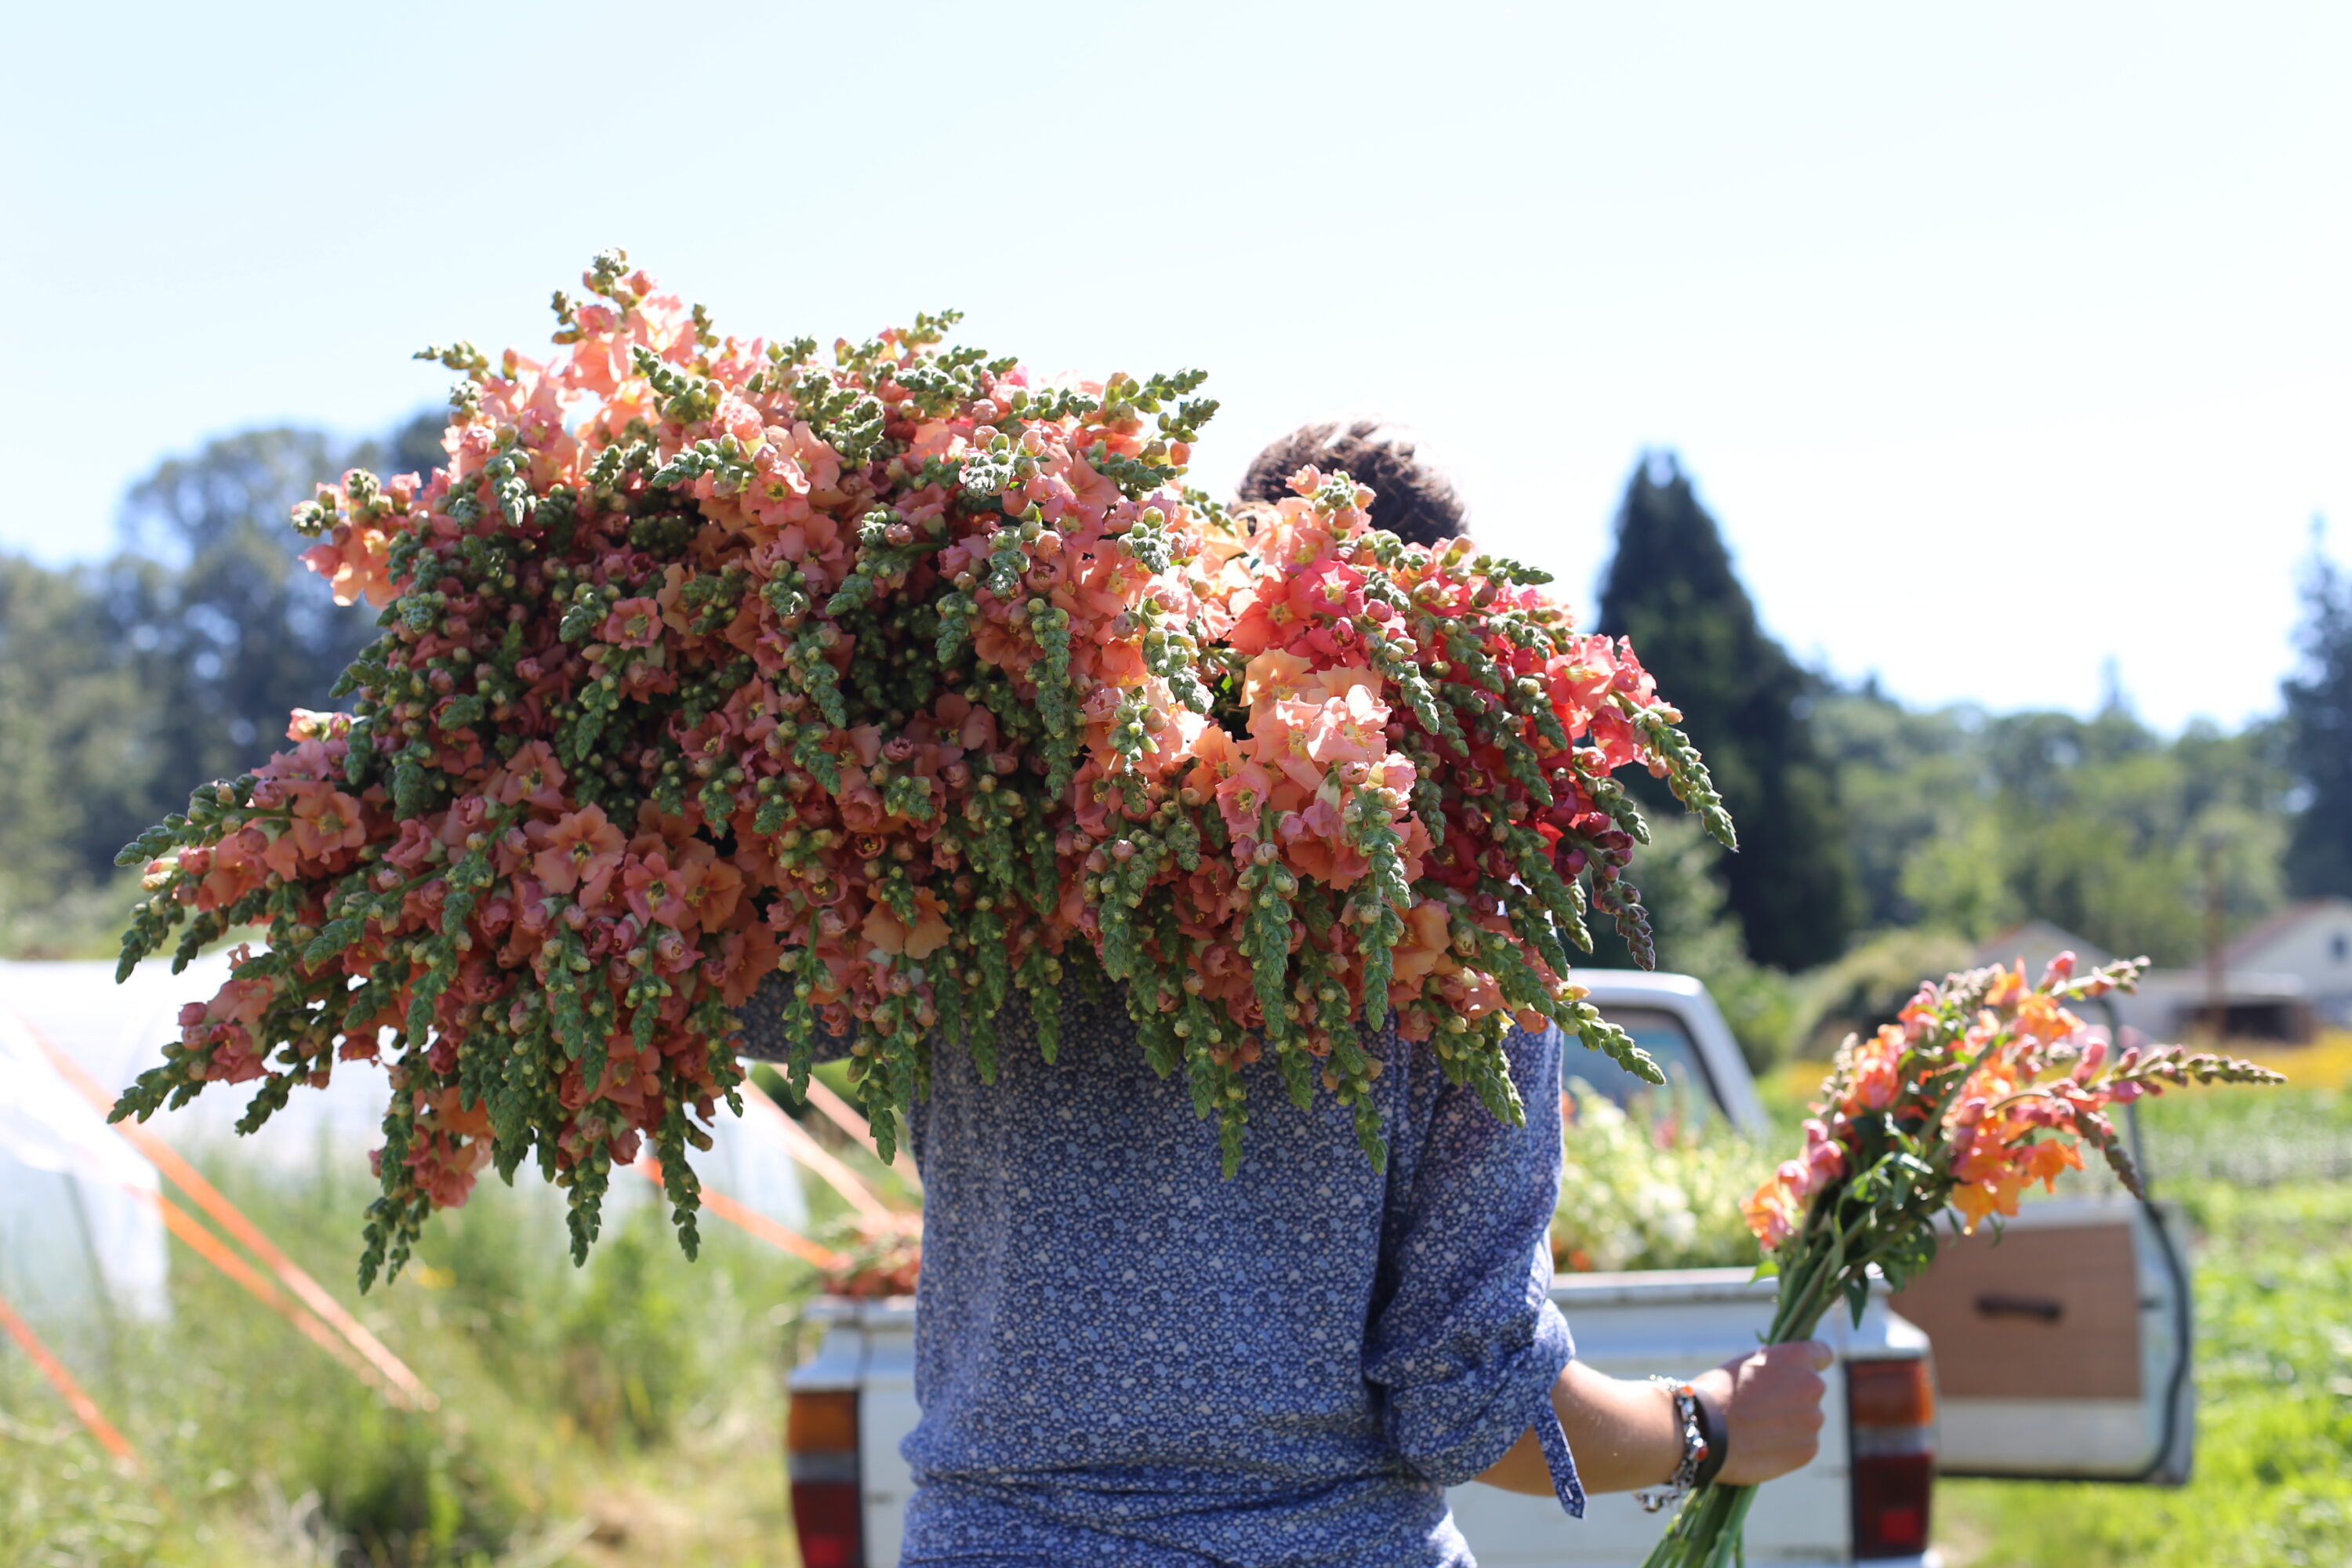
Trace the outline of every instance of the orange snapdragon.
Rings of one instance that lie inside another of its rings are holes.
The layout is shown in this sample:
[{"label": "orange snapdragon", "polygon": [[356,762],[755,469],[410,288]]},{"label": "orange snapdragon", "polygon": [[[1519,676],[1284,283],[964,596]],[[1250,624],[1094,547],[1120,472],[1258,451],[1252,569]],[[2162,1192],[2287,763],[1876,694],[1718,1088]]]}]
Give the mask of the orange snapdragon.
[{"label": "orange snapdragon", "polygon": [[1184,1075],[1234,1168],[1259,1060],[1282,1093],[1352,1104],[1367,1154],[1384,1159],[1370,1092],[1390,1022],[1507,1120],[1522,1115],[1502,1043],[1510,1028],[1559,1025],[1641,1073],[1657,1070],[1569,979],[1596,916],[1646,955],[1648,922],[1625,873],[1644,832],[1613,771],[1655,772],[1728,844],[1732,830],[1701,763],[1629,645],[1581,633],[1537,574],[1462,540],[1422,549],[1380,530],[1380,497],[1347,476],[1304,468],[1277,504],[1226,507],[1184,486],[1200,375],[1040,380],[1014,362],[942,345],[949,317],[834,346],[729,335],[614,252],[592,264],[544,361],[458,344],[425,353],[464,377],[435,472],[383,479],[353,469],[296,510],[334,592],[386,606],[383,635],[349,671],[352,714],[297,716],[289,748],[243,779],[217,783],[132,848],[148,871],[124,960],[256,921],[268,941],[124,1105],[142,1115],[190,1085],[257,1073],[316,1083],[343,1062],[381,1061],[396,1083],[365,1268],[397,1267],[432,1207],[461,1200],[479,1169],[533,1157],[570,1192],[574,1247],[585,1249],[612,1164],[654,1155],[689,1243],[696,1191],[688,1152],[737,1083],[737,1009],[777,1016],[804,1075],[816,1040],[851,1036],[852,1086],[886,1150],[935,1048],[993,1052],[997,1020],[1024,1002],[1049,1051],[1062,991],[1092,970],[1123,996],[1150,1069]]},{"label": "orange snapdragon", "polygon": [[1836,1212],[1845,1177],[1899,1153],[1916,1176],[1903,1185],[1914,1217],[1923,1223],[1948,1204],[1969,1232],[1990,1216],[2014,1216],[2025,1190],[2037,1182],[2051,1190],[2063,1172],[2084,1168],[2084,1147],[2095,1149],[2134,1181],[2105,1110],[2184,1080],[2275,1082],[2278,1077],[2247,1063],[2167,1047],[2111,1057],[2108,1042],[2087,1029],[2063,1003],[2132,983],[2142,964],[2119,964],[2077,978],[2072,952],[2059,954],[2038,983],[2028,983],[2021,964],[1948,977],[1942,985],[1923,987],[1893,1024],[1843,1045],[1822,1095],[1830,1121],[1808,1121],[1806,1156],[1780,1166],[1747,1205],[1750,1225],[1768,1250],[1780,1248]]},{"label": "orange snapdragon", "polygon": [[[2277,1083],[2280,1077],[2251,1063],[2169,1047],[2113,1054],[2064,1005],[2136,982],[2147,961],[2126,962],[2077,976],[2073,953],[2061,953],[2037,982],[2028,982],[2021,964],[1958,974],[1920,989],[1891,1025],[1845,1041],[1838,1052],[1799,1158],[1781,1163],[1742,1207],[1780,1284],[1766,1343],[1811,1339],[1823,1317],[1843,1300],[1859,1322],[1877,1279],[1898,1289],[1936,1257],[1937,1225],[1951,1213],[1969,1233],[1989,1219],[2015,1215],[2026,1189],[2084,1165],[2084,1149],[2096,1149],[2135,1194],[2140,1186],[2105,1110],[2184,1082]],[[1735,1562],[1754,1489],[1714,1482],[1692,1491],[1644,1568],[1727,1568]]]}]

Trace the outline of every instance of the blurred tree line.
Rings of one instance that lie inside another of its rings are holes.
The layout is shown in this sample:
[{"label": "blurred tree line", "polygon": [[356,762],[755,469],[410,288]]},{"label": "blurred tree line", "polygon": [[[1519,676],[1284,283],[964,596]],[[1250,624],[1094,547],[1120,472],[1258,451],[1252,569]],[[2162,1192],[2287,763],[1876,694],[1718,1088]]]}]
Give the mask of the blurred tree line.
[{"label": "blurred tree line", "polygon": [[112,865],[114,853],[147,825],[181,807],[196,784],[244,771],[282,738],[290,708],[327,706],[336,675],[374,631],[373,611],[336,606],[323,584],[299,563],[304,543],[287,523],[289,507],[348,467],[428,472],[440,456],[441,415],[422,415],[385,438],[346,443],[317,430],[285,427],[243,431],[163,463],[130,490],[120,515],[118,553],[102,564],[56,569],[0,554],[0,956],[35,956],[111,951],[111,933],[136,885]]},{"label": "blurred tree line", "polygon": [[[1740,827],[1741,852],[1725,855],[1654,793],[1656,843],[1635,868],[1656,924],[1661,965],[1701,975],[1759,1061],[1889,1008],[1925,974],[1966,963],[1976,942],[2028,916],[2041,916],[2114,951],[2191,964],[2200,952],[2210,858],[2231,923],[2248,924],[2292,896],[2352,892],[2352,587],[2315,545],[2304,585],[2303,667],[2284,687],[2282,713],[2231,734],[2202,722],[2172,738],[2150,731],[2116,690],[2096,715],[1907,708],[1868,683],[1847,689],[1798,661],[1766,632],[1715,521],[1675,458],[1659,453],[1638,463],[1625,490],[1596,623],[1630,637],[1700,743]],[[239,773],[280,738],[289,708],[326,706],[335,675],[374,629],[371,613],[333,605],[323,584],[301,567],[287,510],[345,467],[428,472],[440,457],[437,411],[379,439],[350,443],[299,427],[245,431],[161,465],[125,498],[119,553],[101,565],[54,570],[0,555],[0,956],[106,952],[136,882],[111,865],[116,849],[205,780]],[[1628,962],[1613,933],[1602,933],[1597,963]]]},{"label": "blurred tree line", "polygon": [[[1650,791],[1658,843],[1634,868],[1656,923],[1660,964],[1706,978],[1751,1056],[1760,1060],[1830,1039],[1848,1026],[1890,1014],[1923,976],[1968,963],[1978,943],[2027,917],[2046,919],[2112,951],[2176,966],[2199,962],[2208,897],[2217,891],[2232,934],[2296,896],[2352,895],[2352,587],[2315,545],[2304,586],[2303,668],[2284,685],[2283,712],[2231,734],[2200,720],[2169,739],[2144,724],[2115,685],[2095,715],[1907,708],[1868,681],[1849,689],[1802,666],[1763,631],[1713,519],[1672,457],[1651,456],[1635,468],[1617,518],[1616,554],[1603,578],[1598,629],[1629,637],[1699,742],[1740,830],[1740,853],[1727,855],[1684,821],[1661,789]],[[1628,961],[1611,932],[1596,961]]]}]

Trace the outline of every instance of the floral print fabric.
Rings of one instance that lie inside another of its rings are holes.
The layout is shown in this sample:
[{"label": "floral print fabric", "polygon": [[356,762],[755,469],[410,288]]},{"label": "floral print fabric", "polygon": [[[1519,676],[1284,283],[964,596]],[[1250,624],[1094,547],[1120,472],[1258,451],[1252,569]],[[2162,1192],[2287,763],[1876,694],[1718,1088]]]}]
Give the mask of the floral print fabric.
[{"label": "floral print fabric", "polygon": [[[984,1086],[962,1048],[935,1047],[929,1099],[917,1104],[910,1134],[927,1186],[925,1251],[918,1304],[916,1388],[922,1418],[902,1447],[917,1479],[902,1563],[1192,1568],[1209,1563],[1433,1568],[1471,1563],[1443,1492],[1487,1468],[1531,1426],[1539,1433],[1562,1506],[1579,1515],[1584,1500],[1549,1393],[1574,1351],[1567,1325],[1549,1300],[1548,1228],[1559,1174],[1559,1034],[1513,1034],[1507,1047],[1528,1125],[1502,1126],[1468,1090],[1447,1085],[1427,1048],[1384,1035],[1371,1047],[1385,1068],[1374,1085],[1391,1160],[1376,1173],[1357,1146],[1350,1111],[1320,1096],[1302,1113],[1286,1097],[1268,1063],[1248,1068],[1252,1125],[1238,1175],[1221,1180],[1214,1121],[1197,1120],[1185,1085],[1146,1069],[1122,1008],[1071,999],[1056,1063],[1044,1062],[1022,1017],[1008,1020],[997,1083]],[[751,1045],[775,1049],[755,1000]]]}]

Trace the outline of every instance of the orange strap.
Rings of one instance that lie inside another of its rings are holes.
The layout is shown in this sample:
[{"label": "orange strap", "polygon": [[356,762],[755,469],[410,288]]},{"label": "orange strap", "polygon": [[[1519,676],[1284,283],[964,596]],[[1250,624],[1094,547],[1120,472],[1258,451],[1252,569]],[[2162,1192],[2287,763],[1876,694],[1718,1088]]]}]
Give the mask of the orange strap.
[{"label": "orange strap", "polygon": [[[806,1086],[806,1100],[823,1114],[879,1157],[878,1148],[864,1116],[820,1080],[812,1076]],[[924,1189],[913,1161],[903,1146],[897,1150],[890,1166],[919,1196]]]},{"label": "orange strap", "polygon": [[[699,1194],[701,1205],[717,1216],[823,1270],[840,1268],[846,1259],[776,1221],[705,1185]],[[633,1168],[658,1187],[664,1181],[661,1165],[649,1152],[641,1156]]]},{"label": "orange strap", "polygon": [[107,1420],[89,1396],[4,1297],[0,1295],[0,1323],[58,1392],[81,1424],[109,1454],[136,1470],[143,1468],[138,1454],[126,1438]]},{"label": "orange strap", "polygon": [[[273,1243],[158,1134],[137,1121],[115,1122],[116,1129],[208,1215],[257,1257],[307,1307],[333,1329],[383,1376],[390,1397],[410,1408],[433,1409],[439,1401],[412,1370]],[[19,1015],[18,1019],[55,1068],[102,1114],[111,1114],[114,1099],[70,1056]]]},{"label": "orange strap", "polygon": [[888,1225],[893,1213],[850,1168],[830,1153],[748,1077],[740,1086],[751,1107],[748,1120],[780,1144],[793,1159],[831,1184],[868,1225]]},{"label": "orange strap", "polygon": [[413,1407],[373,1365],[314,1315],[291,1300],[186,1211],[159,1194],[141,1193],[155,1204],[168,1229],[193,1250],[341,1362],[397,1406]]}]

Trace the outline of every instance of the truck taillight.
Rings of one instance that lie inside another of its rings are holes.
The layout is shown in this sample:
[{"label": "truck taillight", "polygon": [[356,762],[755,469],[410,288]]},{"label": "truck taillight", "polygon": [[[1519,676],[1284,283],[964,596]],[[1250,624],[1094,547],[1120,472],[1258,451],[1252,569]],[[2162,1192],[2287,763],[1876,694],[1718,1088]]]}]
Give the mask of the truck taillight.
[{"label": "truck taillight", "polygon": [[1897,1361],[1853,1361],[1845,1366],[1853,1472],[1852,1497],[1853,1552],[1857,1561],[1923,1554],[1928,1543],[1934,1460],[1935,1394],[1927,1362],[1916,1359]]},{"label": "truck taillight", "polygon": [[803,1568],[864,1568],[857,1399],[856,1391],[810,1391],[793,1394],[787,1416],[787,1459],[793,1521]]}]

